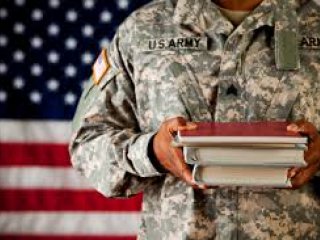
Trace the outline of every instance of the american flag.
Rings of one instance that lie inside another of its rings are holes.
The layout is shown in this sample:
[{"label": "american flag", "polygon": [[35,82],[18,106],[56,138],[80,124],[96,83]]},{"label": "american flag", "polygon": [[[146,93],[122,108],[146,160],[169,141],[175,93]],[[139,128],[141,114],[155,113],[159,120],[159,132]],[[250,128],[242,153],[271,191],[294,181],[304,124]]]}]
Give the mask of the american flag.
[{"label": "american flag", "polygon": [[91,73],[91,67],[101,48],[108,45],[120,23],[135,9],[150,1],[148,0],[73,0],[50,0],[46,1],[16,0],[0,0],[0,239],[35,239],[39,240],[71,239],[75,240],[86,239],[135,239],[138,227],[141,196],[127,200],[106,199],[90,187],[86,181],[71,167],[67,149],[70,134],[71,120],[84,85]]}]

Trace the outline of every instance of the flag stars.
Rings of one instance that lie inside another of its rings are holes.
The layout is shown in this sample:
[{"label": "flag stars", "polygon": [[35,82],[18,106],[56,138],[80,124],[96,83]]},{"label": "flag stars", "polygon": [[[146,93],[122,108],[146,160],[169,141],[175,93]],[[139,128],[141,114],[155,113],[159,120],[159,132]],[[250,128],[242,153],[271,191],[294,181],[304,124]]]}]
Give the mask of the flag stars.
[{"label": "flag stars", "polygon": [[88,9],[92,9],[93,8],[95,4],[94,0],[84,0],[83,3],[84,8]]},{"label": "flag stars", "polygon": [[36,37],[31,38],[30,42],[32,47],[36,49],[41,48],[43,43],[43,40],[38,36],[34,36]]},{"label": "flag stars", "polygon": [[60,5],[60,1],[58,0],[50,0],[49,2],[49,6],[54,9],[58,8]]},{"label": "flag stars", "polygon": [[8,38],[4,35],[0,35],[0,47],[3,47],[7,46],[8,40]]},{"label": "flag stars", "polygon": [[110,42],[110,40],[106,38],[104,38],[100,40],[100,48],[107,48],[109,46]]},{"label": "flag stars", "polygon": [[19,77],[16,77],[13,81],[13,86],[15,89],[19,89],[19,90],[23,88],[25,86],[25,82],[23,78]]},{"label": "flag stars", "polygon": [[47,56],[48,60],[48,62],[53,64],[58,63],[58,62],[60,58],[59,54],[55,51],[50,51]]},{"label": "flag stars", "polygon": [[42,100],[42,96],[40,92],[38,91],[32,91],[29,96],[31,101],[32,102],[36,104],[42,103],[41,102]]},{"label": "flag stars", "polygon": [[47,30],[49,35],[52,36],[57,36],[59,34],[60,30],[60,28],[57,24],[53,23],[49,25]]},{"label": "flag stars", "polygon": [[38,9],[34,9],[31,14],[31,19],[35,21],[39,21],[43,19],[43,14],[42,10]]},{"label": "flag stars", "polygon": [[67,11],[66,16],[66,20],[69,22],[75,22],[77,20],[78,16],[77,12],[76,11],[72,9],[72,10]]},{"label": "flag stars", "polygon": [[37,64],[33,64],[30,69],[32,77],[33,76],[38,77],[42,74],[43,70],[42,66],[41,65],[36,63]]},{"label": "flag stars", "polygon": [[47,83],[47,87],[49,90],[53,92],[58,90],[59,86],[59,82],[55,79],[50,79]]},{"label": "flag stars", "polygon": [[91,64],[93,61],[93,54],[92,54],[89,52],[84,52],[86,53],[82,54],[81,59],[84,65],[85,64]]},{"label": "flag stars", "polygon": [[94,33],[94,29],[91,25],[87,24],[82,28],[82,34],[86,37],[91,37]]},{"label": "flag stars", "polygon": [[24,6],[25,4],[25,0],[15,0],[15,5],[20,6]]},{"label": "flag stars", "polygon": [[2,75],[6,73],[7,73],[8,69],[7,65],[4,63],[0,63],[0,74]]},{"label": "flag stars", "polygon": [[20,50],[15,50],[17,51],[13,52],[13,60],[16,62],[23,62],[25,58],[25,56],[24,52]]},{"label": "flag stars", "polygon": [[77,71],[76,67],[70,64],[65,68],[65,73],[66,77],[75,77],[76,73],[77,75]]},{"label": "flag stars", "polygon": [[7,99],[7,93],[4,91],[0,90],[0,102],[5,102]]},{"label": "flag stars", "polygon": [[66,105],[74,105],[76,102],[77,98],[75,94],[71,92],[68,92],[64,97],[64,101]]},{"label": "flag stars", "polygon": [[1,8],[0,11],[0,18],[3,19],[7,18],[8,14],[8,13],[7,9],[3,8]]},{"label": "flag stars", "polygon": [[124,9],[124,10],[128,9],[129,5],[129,4],[128,0],[119,0],[118,3],[119,10],[120,9]]},{"label": "flag stars", "polygon": [[112,16],[112,15],[109,11],[105,10],[100,14],[100,18],[101,22],[106,23],[107,23],[111,22]]},{"label": "flag stars", "polygon": [[14,33],[19,34],[23,34],[25,30],[25,25],[19,22],[18,22],[14,24],[13,29]]},{"label": "flag stars", "polygon": [[70,37],[66,39],[65,44],[66,49],[71,50],[75,49],[77,46],[77,40],[75,38],[71,37]]}]

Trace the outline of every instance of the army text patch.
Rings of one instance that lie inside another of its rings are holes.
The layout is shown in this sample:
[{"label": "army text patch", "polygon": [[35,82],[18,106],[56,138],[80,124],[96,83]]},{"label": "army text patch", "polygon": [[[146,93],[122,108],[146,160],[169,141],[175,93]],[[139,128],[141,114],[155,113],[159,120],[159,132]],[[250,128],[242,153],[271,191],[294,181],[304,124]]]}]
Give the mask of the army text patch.
[{"label": "army text patch", "polygon": [[305,49],[319,49],[320,51],[320,36],[302,36],[300,40],[300,44],[299,42],[300,48]]},{"label": "army text patch", "polygon": [[187,49],[194,50],[207,50],[208,46],[207,39],[206,37],[177,37],[173,38],[167,38],[149,39],[143,43],[143,50],[146,51],[154,51],[173,50],[189,50]]},{"label": "army text patch", "polygon": [[110,67],[110,64],[107,57],[107,51],[104,49],[103,49],[94,64],[92,70],[93,68],[93,74],[92,79],[97,86],[103,77],[108,71]]}]

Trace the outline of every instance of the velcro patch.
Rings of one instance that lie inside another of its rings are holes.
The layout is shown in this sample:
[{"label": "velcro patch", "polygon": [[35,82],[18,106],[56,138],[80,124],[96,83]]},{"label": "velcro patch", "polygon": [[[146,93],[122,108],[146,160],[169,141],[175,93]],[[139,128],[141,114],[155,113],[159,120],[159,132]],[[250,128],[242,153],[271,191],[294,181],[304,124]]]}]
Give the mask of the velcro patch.
[{"label": "velcro patch", "polygon": [[93,72],[93,74],[92,78],[95,84],[98,85],[103,77],[108,71],[110,68],[110,64],[108,60],[107,53],[106,49],[103,49],[95,62],[92,68]]}]

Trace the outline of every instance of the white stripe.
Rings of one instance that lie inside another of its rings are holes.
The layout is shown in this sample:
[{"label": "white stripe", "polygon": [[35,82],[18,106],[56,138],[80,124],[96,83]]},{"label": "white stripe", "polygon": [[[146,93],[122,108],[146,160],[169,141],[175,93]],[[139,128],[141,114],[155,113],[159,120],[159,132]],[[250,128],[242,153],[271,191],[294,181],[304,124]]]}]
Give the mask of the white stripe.
[{"label": "white stripe", "polygon": [[34,213],[28,212],[29,213],[24,212],[20,213],[7,212],[5,213],[0,213],[0,236],[4,234],[10,234],[21,235],[25,234],[42,235],[87,235],[91,236],[98,235],[106,235],[123,236],[136,235],[138,229],[140,214],[138,213],[112,213],[90,212],[38,212]]},{"label": "white stripe", "polygon": [[40,167],[0,167],[0,188],[6,189],[6,188],[29,189],[35,188],[42,189],[48,189],[46,188],[55,189],[91,189],[86,179],[79,174],[76,170],[69,167],[60,168]]},{"label": "white stripe", "polygon": [[0,120],[0,142],[15,142],[46,143],[68,143],[70,139],[71,133],[71,122],[67,121],[26,121],[4,120]]}]

